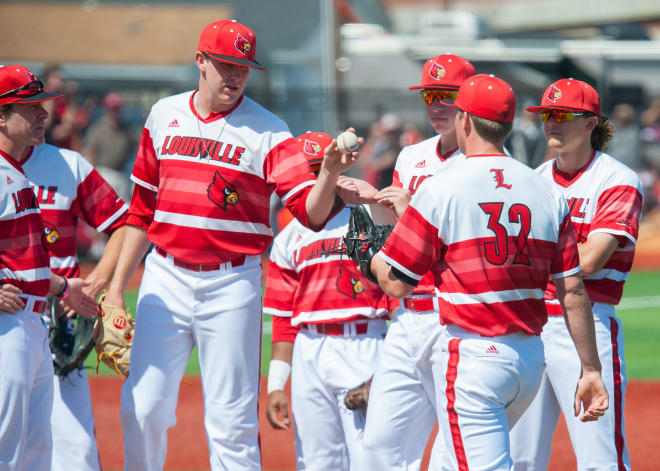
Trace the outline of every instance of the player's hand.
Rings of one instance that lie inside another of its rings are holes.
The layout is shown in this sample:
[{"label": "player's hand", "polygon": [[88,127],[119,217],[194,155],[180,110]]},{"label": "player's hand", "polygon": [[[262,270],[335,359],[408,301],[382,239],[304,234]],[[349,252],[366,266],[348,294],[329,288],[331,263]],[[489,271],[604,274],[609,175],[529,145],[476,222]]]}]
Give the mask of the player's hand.
[{"label": "player's hand", "polygon": [[283,430],[290,428],[291,423],[288,406],[288,398],[285,392],[281,390],[275,390],[268,395],[268,399],[266,412],[267,418],[274,429]]},{"label": "player's hand", "polygon": [[[358,158],[358,152],[353,152],[350,154],[343,154],[338,150],[336,138],[324,149],[324,159],[321,168],[321,172],[325,171],[332,175],[338,175],[346,171],[351,168]],[[364,141],[363,137],[358,137],[358,142],[361,146]],[[347,131],[354,132],[356,131],[352,127],[347,129]]]},{"label": "player's hand", "polygon": [[124,308],[126,307],[124,298],[122,292],[113,290],[111,285],[108,289],[104,299],[104,302],[110,305]]},{"label": "player's hand", "polygon": [[575,395],[574,410],[576,418],[580,413],[582,407],[585,412],[579,418],[582,422],[595,421],[605,413],[609,406],[609,397],[600,373],[596,371],[592,372],[583,373],[578,382]]},{"label": "player's hand", "polygon": [[18,294],[22,292],[19,288],[11,284],[3,284],[0,288],[0,311],[5,313],[14,314],[24,309],[25,305],[22,299],[18,297]]},{"label": "player's hand", "polygon": [[92,318],[98,314],[99,310],[99,306],[95,299],[84,293],[83,289],[91,284],[90,283],[79,278],[72,278],[67,279],[68,285],[68,295],[62,301],[64,305],[71,309],[70,310],[66,318],[71,318],[76,313],[85,317]]},{"label": "player's hand", "polygon": [[389,186],[379,191],[375,197],[377,202],[393,210],[396,214],[399,219],[411,201],[412,196],[409,190],[395,186]]},{"label": "player's hand", "polygon": [[369,183],[363,180],[340,175],[338,179],[336,192],[346,204],[371,204],[376,202],[375,196],[379,191]]}]

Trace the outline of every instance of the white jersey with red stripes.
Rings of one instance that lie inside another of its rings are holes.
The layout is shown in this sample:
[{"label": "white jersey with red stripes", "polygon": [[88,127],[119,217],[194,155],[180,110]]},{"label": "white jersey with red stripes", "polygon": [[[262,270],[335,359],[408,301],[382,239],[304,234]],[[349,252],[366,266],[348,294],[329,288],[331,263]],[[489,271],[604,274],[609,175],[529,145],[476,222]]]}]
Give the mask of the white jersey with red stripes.
[{"label": "white jersey with red stripes", "polygon": [[[537,170],[545,179],[551,182],[564,196],[569,206],[572,222],[577,232],[578,242],[585,242],[590,235],[597,233],[608,233],[618,238],[619,245],[600,271],[583,277],[585,287],[592,302],[604,303],[616,305],[620,302],[623,290],[623,286],[632,266],[643,202],[641,182],[637,174],[632,170],[606,153],[595,151],[586,166],[570,177],[556,167],[556,159],[543,163]],[[549,314],[562,315],[561,308],[556,298],[554,285],[550,282],[546,294]]]},{"label": "white jersey with red stripes", "polygon": [[430,178],[417,192],[396,226],[380,254],[400,275],[413,283],[420,280],[429,269],[433,271],[439,300],[440,316],[442,324],[454,324],[469,331],[488,336],[502,335],[520,331],[534,335],[538,335],[547,319],[543,296],[548,277],[564,277],[578,273],[580,269],[574,231],[571,225],[567,206],[561,194],[525,165],[505,155],[474,155],[447,171]]},{"label": "white jersey with red stripes", "polygon": [[389,315],[391,308],[389,299],[376,284],[372,283],[362,276],[357,265],[343,253],[343,236],[347,233],[350,209],[345,207],[319,232],[312,231],[295,220],[290,223],[276,236],[271,250],[269,268],[264,300],[264,313],[280,317],[290,317],[293,327],[305,323],[329,323],[351,321],[362,318],[376,318]]},{"label": "white jersey with red stripes", "polygon": [[302,153],[298,150],[285,123],[248,97],[242,97],[232,110],[203,118],[198,115],[193,104],[195,90],[162,99],[153,106],[146,122],[135,166],[131,178],[138,185],[158,193],[153,219],[148,228],[148,237],[157,246],[178,259],[193,263],[211,264],[235,259],[239,255],[261,254],[272,240],[272,232],[269,223],[269,203],[271,194],[274,190],[297,218],[306,222],[305,199],[315,180]]},{"label": "white jersey with red stripes", "polygon": [[[444,154],[440,153],[441,136],[437,135],[421,142],[403,148],[397,159],[394,172],[392,185],[408,189],[413,196],[422,182],[428,178],[439,173],[464,160],[465,156],[456,148]],[[419,283],[412,294],[417,295],[434,295],[435,289],[432,273],[428,273]]]},{"label": "white jersey with red stripes", "polygon": [[80,219],[84,221],[99,232],[110,233],[125,222],[128,207],[112,188],[83,156],[75,151],[59,148],[49,144],[36,146],[22,165],[37,198],[44,222],[43,245],[50,253],[50,265],[53,272],[65,277],[76,277],[80,274],[76,248],[78,223]]},{"label": "white jersey with red stripes", "polygon": [[22,167],[11,157],[0,150],[0,177],[3,181],[0,197],[0,284],[8,283],[17,286],[24,293],[36,296],[47,296],[50,286],[50,274],[48,254],[42,243],[43,225],[38,202]]}]

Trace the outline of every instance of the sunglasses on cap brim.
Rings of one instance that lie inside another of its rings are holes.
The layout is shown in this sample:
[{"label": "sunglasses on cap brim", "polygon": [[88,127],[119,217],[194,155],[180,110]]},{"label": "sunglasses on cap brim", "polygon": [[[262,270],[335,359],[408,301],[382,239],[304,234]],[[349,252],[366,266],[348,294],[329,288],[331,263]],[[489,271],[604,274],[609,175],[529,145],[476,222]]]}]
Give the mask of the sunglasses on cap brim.
[{"label": "sunglasses on cap brim", "polygon": [[549,122],[551,115],[555,122],[560,123],[567,121],[572,121],[578,116],[582,116],[586,114],[583,112],[578,112],[565,110],[555,109],[547,109],[540,112],[541,119],[545,122]]},{"label": "sunglasses on cap brim", "polygon": [[36,80],[25,85],[21,87],[4,93],[0,95],[0,98],[10,97],[25,98],[30,97],[43,92],[44,88],[44,83],[40,80]]},{"label": "sunglasses on cap brim", "polygon": [[431,105],[435,99],[440,103],[453,105],[456,99],[458,91],[457,90],[437,89],[425,89],[420,91],[420,94],[423,100],[426,104]]}]

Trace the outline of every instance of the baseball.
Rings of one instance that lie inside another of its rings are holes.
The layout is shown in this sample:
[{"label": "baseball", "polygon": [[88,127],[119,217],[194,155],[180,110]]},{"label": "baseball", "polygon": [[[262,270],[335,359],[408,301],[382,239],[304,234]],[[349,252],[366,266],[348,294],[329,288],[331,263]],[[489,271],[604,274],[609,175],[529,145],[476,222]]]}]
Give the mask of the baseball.
[{"label": "baseball", "polygon": [[350,154],[358,149],[359,145],[358,141],[358,137],[354,133],[349,131],[345,131],[340,134],[337,138],[337,146],[339,151],[343,154]]}]

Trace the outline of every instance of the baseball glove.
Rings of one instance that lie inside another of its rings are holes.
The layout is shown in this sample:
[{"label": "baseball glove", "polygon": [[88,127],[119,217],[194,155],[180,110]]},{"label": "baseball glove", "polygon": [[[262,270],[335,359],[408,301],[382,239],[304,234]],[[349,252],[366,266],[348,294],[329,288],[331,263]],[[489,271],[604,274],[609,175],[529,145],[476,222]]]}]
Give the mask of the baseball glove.
[{"label": "baseball glove", "polygon": [[346,394],[344,400],[344,404],[349,410],[366,412],[372,380],[372,377],[358,386],[349,390]]},{"label": "baseball glove", "polygon": [[97,320],[99,329],[95,347],[97,354],[97,370],[101,361],[116,372],[125,379],[129,373],[129,367],[130,353],[134,332],[135,321],[128,309],[117,306],[108,305],[104,302],[105,296],[104,292],[99,299],[101,309],[101,313]]},{"label": "baseball glove", "polygon": [[347,254],[353,261],[359,265],[362,272],[370,281],[377,283],[376,279],[371,272],[370,267],[371,260],[384,244],[393,228],[391,224],[385,225],[375,224],[364,206],[358,205],[350,208],[351,212],[349,220],[348,230],[344,240]]},{"label": "baseball glove", "polygon": [[73,369],[81,369],[84,361],[94,346],[94,339],[95,319],[78,316],[69,320],[62,317],[62,313],[56,301],[53,301],[50,308],[51,321],[49,327],[49,342],[53,357],[54,373],[65,378]]}]

